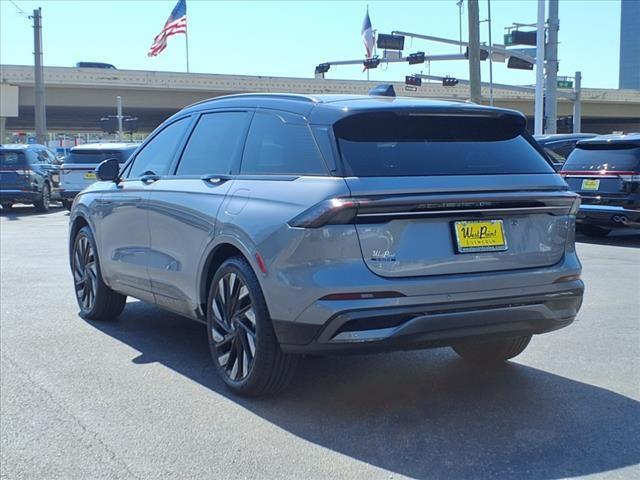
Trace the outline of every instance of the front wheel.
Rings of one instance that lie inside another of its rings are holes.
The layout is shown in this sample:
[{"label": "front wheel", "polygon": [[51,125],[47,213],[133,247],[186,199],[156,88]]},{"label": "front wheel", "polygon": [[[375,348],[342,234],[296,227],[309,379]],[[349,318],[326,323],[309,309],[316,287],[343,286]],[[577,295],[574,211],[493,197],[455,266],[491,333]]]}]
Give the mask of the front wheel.
[{"label": "front wheel", "polygon": [[75,238],[71,255],[71,267],[74,279],[74,284],[77,302],[80,309],[80,315],[84,318],[90,320],[111,320],[118,316],[125,307],[126,297],[116,292],[106,285],[102,279],[96,245],[90,228],[86,226],[79,230]]},{"label": "front wheel", "polygon": [[233,392],[241,395],[256,396],[277,392],[285,387],[292,378],[298,360],[297,356],[283,352],[278,344],[260,285],[252,269],[245,259],[237,256],[225,261],[215,274],[209,290],[207,312],[208,336],[211,353],[216,369],[225,383]]},{"label": "front wheel", "polygon": [[513,358],[523,352],[528,345],[532,337],[530,334],[525,336],[487,340],[472,340],[460,343],[452,347],[456,353],[466,360],[481,364],[494,364],[503,362]]}]

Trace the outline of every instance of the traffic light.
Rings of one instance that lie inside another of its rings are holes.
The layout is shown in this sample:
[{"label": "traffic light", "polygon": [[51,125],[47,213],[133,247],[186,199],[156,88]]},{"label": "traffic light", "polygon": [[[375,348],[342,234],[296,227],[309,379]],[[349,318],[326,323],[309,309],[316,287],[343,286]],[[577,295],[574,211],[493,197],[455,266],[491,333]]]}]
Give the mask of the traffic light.
[{"label": "traffic light", "polygon": [[329,71],[330,67],[330,64],[328,63],[322,63],[315,67],[315,73],[318,74],[323,74]]},{"label": "traffic light", "polygon": [[442,85],[446,87],[451,86],[449,87],[455,86],[459,83],[457,78],[447,76],[442,79]]},{"label": "traffic light", "polygon": [[408,64],[411,65],[416,64],[420,64],[425,62],[425,53],[423,52],[415,52],[417,53],[410,54],[407,58]]},{"label": "traffic light", "polygon": [[411,76],[406,76],[405,79],[405,85],[411,86],[420,87],[422,83],[422,79],[417,76],[413,75]]},{"label": "traffic light", "polygon": [[528,62],[517,57],[510,56],[507,63],[507,68],[525,70],[533,70],[534,66],[533,63]]},{"label": "traffic light", "polygon": [[364,59],[363,64],[366,69],[370,69],[377,68],[381,60],[377,57],[371,57],[373,58]]},{"label": "traffic light", "polygon": [[377,39],[377,49],[399,50],[403,50],[405,37],[400,35],[378,34]]},{"label": "traffic light", "polygon": [[[483,61],[487,60],[489,54],[488,50],[480,49],[480,60]],[[469,57],[469,48],[467,47],[464,55],[467,60]]]}]

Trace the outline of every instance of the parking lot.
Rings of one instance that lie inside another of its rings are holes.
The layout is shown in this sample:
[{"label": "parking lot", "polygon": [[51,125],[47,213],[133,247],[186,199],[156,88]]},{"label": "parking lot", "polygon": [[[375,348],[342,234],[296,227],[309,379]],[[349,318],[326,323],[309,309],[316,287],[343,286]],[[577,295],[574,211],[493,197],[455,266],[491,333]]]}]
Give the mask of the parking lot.
[{"label": "parking lot", "polygon": [[143,303],[131,301],[116,323],[90,323],[79,318],[67,261],[67,211],[58,207],[43,215],[29,207],[18,207],[0,214],[1,245],[0,340],[1,362],[1,476],[8,479],[181,478],[473,478],[544,479],[593,476],[597,478],[640,478],[640,233],[618,232],[600,241],[578,237],[587,295],[577,322],[566,329],[534,338],[528,350],[506,365],[489,371],[469,366],[448,349],[364,356],[305,358],[290,389],[275,397],[254,400],[232,397],[215,374],[210,360],[204,327]]}]

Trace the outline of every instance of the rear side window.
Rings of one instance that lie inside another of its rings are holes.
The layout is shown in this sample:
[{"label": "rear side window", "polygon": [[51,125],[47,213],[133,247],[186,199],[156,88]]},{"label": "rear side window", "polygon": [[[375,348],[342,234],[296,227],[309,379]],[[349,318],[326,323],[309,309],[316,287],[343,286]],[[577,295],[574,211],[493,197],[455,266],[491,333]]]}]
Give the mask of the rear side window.
[{"label": "rear side window", "polygon": [[202,115],[191,135],[183,154],[177,171],[177,175],[229,174],[233,163],[241,153],[249,117],[248,112],[222,112]]},{"label": "rear side window", "polygon": [[327,175],[327,170],[307,124],[288,123],[283,117],[277,114],[264,112],[256,112],[252,121],[244,151],[241,168],[241,173],[248,174],[281,174],[304,175]]},{"label": "rear side window", "polygon": [[171,165],[176,150],[183,138],[187,127],[191,119],[190,117],[185,117],[167,126],[153,137],[134,158],[132,166],[128,178],[137,178],[148,174],[161,175],[166,175]]},{"label": "rear side window", "polygon": [[631,171],[636,172],[640,171],[640,147],[633,145],[626,145],[608,145],[578,146],[570,155],[563,167],[564,171],[598,171],[602,170],[619,171]]},{"label": "rear side window", "polygon": [[23,152],[19,152],[6,150],[2,150],[0,153],[0,168],[12,168],[21,167],[27,165],[27,161]]},{"label": "rear side window", "polygon": [[416,113],[375,112],[350,116],[337,123],[334,127],[346,175],[367,177],[404,176],[511,174],[555,173],[553,169],[542,155],[522,136],[524,129],[524,119],[513,114],[497,117],[458,115],[437,115]]}]

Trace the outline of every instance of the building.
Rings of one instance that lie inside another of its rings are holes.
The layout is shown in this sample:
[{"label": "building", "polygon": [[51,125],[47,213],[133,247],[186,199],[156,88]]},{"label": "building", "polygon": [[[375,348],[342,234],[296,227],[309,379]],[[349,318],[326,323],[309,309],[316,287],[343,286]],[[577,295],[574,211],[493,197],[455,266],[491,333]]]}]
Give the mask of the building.
[{"label": "building", "polygon": [[640,0],[621,0],[620,53],[619,89],[640,89]]}]

